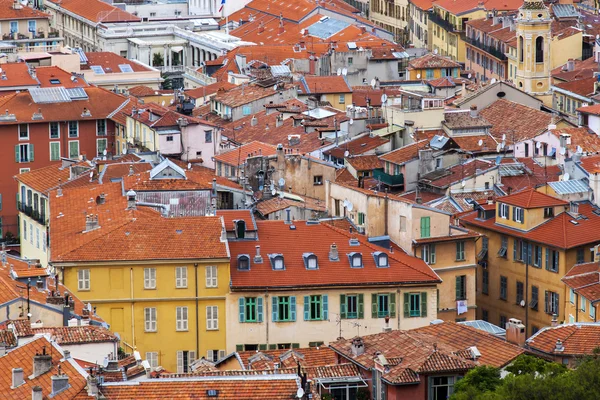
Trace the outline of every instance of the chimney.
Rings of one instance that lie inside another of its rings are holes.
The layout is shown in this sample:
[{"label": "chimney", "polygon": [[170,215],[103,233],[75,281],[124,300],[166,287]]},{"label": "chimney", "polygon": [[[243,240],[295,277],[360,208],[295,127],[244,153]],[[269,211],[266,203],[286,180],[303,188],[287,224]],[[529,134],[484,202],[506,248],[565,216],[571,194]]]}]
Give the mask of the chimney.
[{"label": "chimney", "polygon": [[519,346],[523,346],[525,342],[526,336],[525,327],[520,319],[510,318],[505,327],[506,331],[506,340],[509,342]]},{"label": "chimney", "polygon": [[71,358],[70,351],[68,350],[63,350],[63,357],[65,360]]},{"label": "chimney", "polygon": [[97,202],[97,204],[101,205],[105,203],[105,193],[101,193],[98,197]]},{"label": "chimney", "polygon": [[62,373],[60,365],[59,364],[57,374],[51,376],[52,392],[49,397],[53,397],[60,393],[69,388],[69,379],[67,375]]},{"label": "chimney", "polygon": [[260,245],[256,245],[256,254],[254,258],[254,262],[257,263],[262,263],[263,261],[263,259],[260,253]]},{"label": "chimney", "polygon": [[52,359],[50,355],[45,353],[47,352],[44,346],[43,349],[42,354],[36,354],[33,358],[33,372],[32,377],[35,378],[49,371],[52,367]]},{"label": "chimney", "polygon": [[262,21],[261,21],[258,28],[258,33],[263,33],[264,31],[264,26]]},{"label": "chimney", "polygon": [[43,395],[42,388],[39,386],[35,386],[32,388],[32,392],[31,399],[34,400],[43,400]]},{"label": "chimney", "polygon": [[134,169],[132,165],[129,166],[129,171],[128,175],[130,176],[134,174]]},{"label": "chimney", "polygon": [[13,368],[12,371],[12,384],[11,388],[13,388],[13,389],[18,387],[24,383],[24,376],[23,369],[21,368]]},{"label": "chimney", "polygon": [[559,339],[557,339],[554,351],[557,352],[562,352],[564,351],[564,347],[561,340]]},{"label": "chimney", "polygon": [[552,315],[551,326],[554,327],[558,326],[558,321],[557,317],[558,318],[557,314],[554,314]]},{"label": "chimney", "polygon": [[6,346],[7,346],[5,342],[0,342],[0,357],[4,356],[6,353]]},{"label": "chimney", "polygon": [[131,210],[135,210],[136,208],[136,192],[131,189],[127,192],[127,203],[128,201],[127,209]]},{"label": "chimney", "polygon": [[571,58],[570,60],[569,58],[566,64],[567,70],[568,72],[573,71],[575,67],[575,63],[574,59]]},{"label": "chimney", "polygon": [[292,209],[289,208],[285,209],[286,215],[286,217],[285,224],[291,224],[291,210]]},{"label": "chimney", "polygon": [[278,117],[277,115],[276,122],[276,127],[279,127],[283,125],[283,116],[281,113]]},{"label": "chimney", "polygon": [[87,378],[87,390],[88,396],[95,398],[99,395],[98,379],[95,375],[89,374]]},{"label": "chimney", "polygon": [[258,122],[256,116],[253,116],[251,119],[251,126],[256,126]]},{"label": "chimney", "polygon": [[68,322],[70,318],[70,306],[68,305],[63,305],[63,326],[69,326],[68,323]]},{"label": "chimney", "polygon": [[97,215],[89,214],[91,215],[86,215],[86,223],[85,232],[88,232],[99,228],[98,217]]},{"label": "chimney", "polygon": [[470,107],[470,114],[471,118],[477,118],[478,116],[478,112],[477,105],[473,104]]},{"label": "chimney", "polygon": [[364,348],[364,343],[363,339],[359,337],[356,337],[352,339],[351,349],[352,353],[355,357],[357,357],[363,354],[365,349]]},{"label": "chimney", "polygon": [[461,97],[466,97],[467,95],[466,84],[464,81],[462,84],[461,93]]},{"label": "chimney", "polygon": [[332,261],[339,261],[339,255],[337,246],[334,242],[330,247],[329,256],[329,260]]},{"label": "chimney", "polygon": [[280,15],[280,19],[278,31],[279,34],[283,34],[285,31],[283,20],[283,16],[281,12]]}]

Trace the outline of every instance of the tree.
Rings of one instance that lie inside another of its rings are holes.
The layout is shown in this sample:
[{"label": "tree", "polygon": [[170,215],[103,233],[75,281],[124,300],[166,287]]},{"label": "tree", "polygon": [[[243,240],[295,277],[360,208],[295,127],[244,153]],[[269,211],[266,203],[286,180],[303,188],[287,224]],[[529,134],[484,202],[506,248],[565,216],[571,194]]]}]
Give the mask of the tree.
[{"label": "tree", "polygon": [[566,366],[552,362],[549,362],[540,358],[523,354],[518,357],[512,364],[506,367],[506,371],[516,375],[534,374],[535,373],[547,375],[547,374],[554,375],[562,373],[566,371]]},{"label": "tree", "polygon": [[163,56],[159,53],[154,53],[153,55],[152,62],[153,66],[162,66],[164,65],[164,61]]},{"label": "tree", "polygon": [[469,371],[464,377],[455,384],[455,394],[452,398],[455,400],[460,400],[479,399],[485,392],[493,392],[502,383],[500,369],[488,366],[480,366]]}]

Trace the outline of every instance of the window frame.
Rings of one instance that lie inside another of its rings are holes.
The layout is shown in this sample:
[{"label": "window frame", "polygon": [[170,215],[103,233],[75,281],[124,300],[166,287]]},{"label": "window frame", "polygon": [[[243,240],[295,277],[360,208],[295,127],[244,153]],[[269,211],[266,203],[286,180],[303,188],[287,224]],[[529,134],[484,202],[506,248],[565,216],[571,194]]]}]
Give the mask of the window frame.
[{"label": "window frame", "polygon": [[500,300],[505,300],[506,302],[508,295],[508,280],[507,276],[500,276],[500,287],[499,296]]},{"label": "window frame", "polygon": [[[78,291],[87,291],[91,290],[91,281],[90,279],[91,273],[90,269],[78,269]],[[30,232],[30,236],[32,237],[34,232]],[[23,223],[26,225],[27,221]]]},{"label": "window frame", "polygon": [[210,265],[205,267],[205,283],[207,288],[217,288],[218,286],[218,267],[214,265]]},{"label": "window frame", "polygon": [[[49,122],[49,139],[60,139],[60,123],[58,122]],[[57,133],[57,137],[53,137],[52,128],[55,123]]]},{"label": "window frame", "polygon": [[186,306],[179,306],[177,307],[176,308],[176,331],[180,332],[183,331],[189,331],[189,320],[188,307]]},{"label": "window frame", "polygon": [[157,277],[156,268],[144,268],[144,290],[155,290],[157,289],[156,278]]},{"label": "window frame", "polygon": [[[49,142],[49,160],[52,161],[60,161],[61,159],[61,147],[60,145],[61,143],[57,141],[53,141]],[[53,149],[52,151],[53,146],[58,146],[58,157],[53,158]]]},{"label": "window frame", "polygon": [[186,288],[188,287],[187,268],[187,266],[177,266],[175,270],[175,286],[177,289]]},{"label": "window frame", "polygon": [[323,320],[323,295],[309,295],[309,321],[319,321]]},{"label": "window frame", "polygon": [[[237,265],[237,269],[240,271],[250,271],[251,267],[251,263],[250,258],[248,254],[240,254],[239,256],[238,254]],[[242,267],[242,262],[247,262],[247,267]]]},{"label": "window frame", "polygon": [[465,261],[465,241],[463,240],[460,240],[456,241],[456,261]]},{"label": "window frame", "polygon": [[[357,252],[353,252],[348,254],[349,261],[350,263],[350,267],[355,269],[359,269],[364,267],[363,258],[362,259],[362,254]],[[359,265],[355,265],[355,263],[358,259]]]},{"label": "window frame", "polygon": [[[26,141],[30,140],[30,135],[29,124],[25,123],[19,123],[18,125],[17,123],[18,133],[18,140],[21,141]],[[24,137],[21,136],[21,127],[24,126],[25,126],[26,130],[26,136]]]},{"label": "window frame", "polygon": [[145,307],[144,310],[144,332],[157,332],[157,311],[156,307]]},{"label": "window frame", "polygon": [[216,305],[208,305],[210,306],[206,306],[206,330],[209,331],[219,330],[219,315],[218,306]]},{"label": "window frame", "polygon": [[[68,138],[78,138],[79,136],[79,121],[68,121],[67,128]],[[75,135],[72,134],[72,123],[74,123],[75,129],[74,128]]]}]

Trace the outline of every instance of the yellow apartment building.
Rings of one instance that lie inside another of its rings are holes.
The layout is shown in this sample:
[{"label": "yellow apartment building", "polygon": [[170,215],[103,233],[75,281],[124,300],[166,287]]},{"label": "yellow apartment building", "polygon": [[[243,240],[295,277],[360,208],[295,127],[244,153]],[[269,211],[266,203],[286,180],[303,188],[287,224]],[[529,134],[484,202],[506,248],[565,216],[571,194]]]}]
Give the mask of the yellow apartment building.
[{"label": "yellow apartment building", "polygon": [[[562,280],[567,287],[568,297],[565,303],[565,313],[569,323],[580,322],[589,322],[594,323],[598,321],[597,315],[598,307],[600,300],[600,284],[598,277],[600,270],[600,265],[597,260],[592,262],[577,264],[569,270]],[[597,249],[594,249],[595,256],[597,259]]]},{"label": "yellow apartment building", "polygon": [[[347,81],[345,75],[334,75],[332,76],[305,76],[300,79],[299,91],[298,95],[300,100],[305,100],[309,97],[315,97],[320,101],[325,101],[330,103],[332,107],[345,112],[347,107],[352,105],[352,90]],[[340,69],[340,74],[343,72]]]},{"label": "yellow apartment building", "polygon": [[570,203],[536,191],[529,189],[524,191],[498,198],[494,205],[484,205],[460,218],[461,224],[486,236],[488,240],[478,243],[478,258],[481,266],[477,272],[477,291],[478,317],[504,327],[509,318],[521,319],[527,328],[527,337],[545,326],[549,326],[554,316],[560,322],[568,322],[569,318],[565,311],[565,305],[570,299],[569,291],[561,278],[576,264],[594,260],[594,246],[600,242],[600,233],[594,228],[600,221],[600,209],[588,202]]},{"label": "yellow apartment building", "polygon": [[169,371],[188,372],[193,361],[203,356],[223,354],[226,347],[226,296],[229,290],[229,253],[221,217],[193,217],[165,218],[155,209],[138,204],[134,191],[123,194],[120,183],[107,183],[101,186],[65,190],[61,193],[51,192],[50,207],[54,216],[49,223],[52,234],[50,241],[51,266],[58,272],[66,286],[86,303],[90,303],[120,337],[123,350],[128,353],[137,350],[149,361],[152,367],[162,366]]}]

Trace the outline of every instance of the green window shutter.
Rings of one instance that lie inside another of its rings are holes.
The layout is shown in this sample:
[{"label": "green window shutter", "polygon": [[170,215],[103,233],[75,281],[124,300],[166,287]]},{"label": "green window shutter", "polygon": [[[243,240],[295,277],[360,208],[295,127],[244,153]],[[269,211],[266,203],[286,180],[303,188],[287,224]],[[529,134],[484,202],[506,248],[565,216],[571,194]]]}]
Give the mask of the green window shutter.
[{"label": "green window shutter", "polygon": [[358,294],[358,300],[357,298],[358,306],[358,317],[359,319],[363,319],[364,317],[364,298],[363,294]]},{"label": "green window shutter", "polygon": [[455,291],[456,299],[461,299],[461,276],[456,276],[455,281]]},{"label": "green window shutter", "polygon": [[409,318],[410,316],[410,307],[409,300],[410,296],[409,293],[404,293],[404,316],[405,318]]},{"label": "green window shutter", "polygon": [[427,292],[422,292],[421,295],[421,317],[426,317],[427,315]]},{"label": "green window shutter", "polygon": [[395,318],[396,316],[396,294],[394,293],[389,293],[389,313],[391,318]]},{"label": "green window shutter", "polygon": [[269,344],[269,350],[275,350],[277,349],[277,345],[275,344]]},{"label": "green window shutter", "polygon": [[546,270],[548,270],[550,269],[549,258],[549,248],[546,247],[545,252],[545,257],[546,255],[545,262],[545,266]]},{"label": "green window shutter", "polygon": [[309,319],[310,321],[310,300],[309,296],[304,296],[304,320],[308,321]]},{"label": "green window shutter", "polygon": [[296,319],[296,297],[294,296],[290,296],[290,321],[295,321]]},{"label": "green window shutter", "polygon": [[377,294],[372,294],[372,318],[378,318],[378,307]]},{"label": "green window shutter", "polygon": [[300,348],[300,344],[298,343],[292,343],[292,349],[296,349]]},{"label": "green window shutter", "polygon": [[257,300],[257,322],[263,322],[263,299],[262,297],[258,297]]},{"label": "green window shutter", "polygon": [[328,295],[323,295],[322,298],[322,314],[323,320],[328,320]]},{"label": "green window shutter", "polygon": [[19,145],[15,145],[15,162],[19,163],[20,161],[20,147]]},{"label": "green window shutter", "polygon": [[341,294],[340,297],[340,318],[342,319],[346,319],[346,296],[345,294]]},{"label": "green window shutter", "polygon": [[513,259],[516,260],[517,260],[517,251],[518,243],[517,239],[514,239],[513,255]]},{"label": "green window shutter", "polygon": [[237,344],[236,347],[236,352],[240,352],[244,350],[244,346],[240,344]]},{"label": "green window shutter", "polygon": [[521,224],[524,224],[525,222],[525,213],[524,209],[522,209],[521,218]]},{"label": "green window shutter", "polygon": [[262,352],[262,350],[267,350],[267,344],[259,344],[259,348]]},{"label": "green window shutter", "polygon": [[34,144],[29,144],[29,162],[33,162],[34,160]]},{"label": "green window shutter", "polygon": [[273,322],[277,322],[278,320],[278,297],[274,296],[272,298],[272,320]]},{"label": "green window shutter", "polygon": [[241,323],[245,322],[245,298],[241,297],[240,299],[239,297],[239,322],[241,322]]},{"label": "green window shutter", "polygon": [[436,249],[435,244],[431,244],[430,247],[430,264],[435,264],[436,262]]}]

